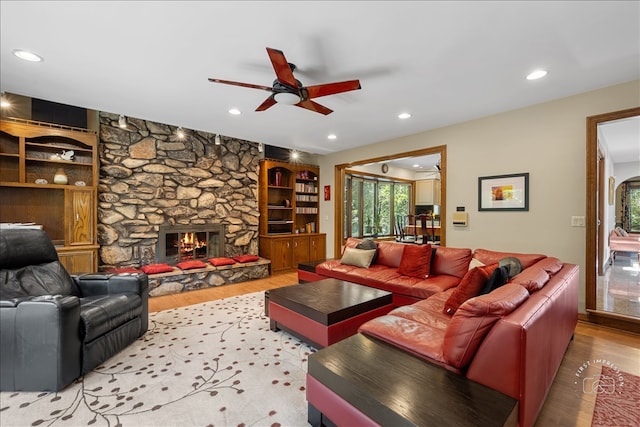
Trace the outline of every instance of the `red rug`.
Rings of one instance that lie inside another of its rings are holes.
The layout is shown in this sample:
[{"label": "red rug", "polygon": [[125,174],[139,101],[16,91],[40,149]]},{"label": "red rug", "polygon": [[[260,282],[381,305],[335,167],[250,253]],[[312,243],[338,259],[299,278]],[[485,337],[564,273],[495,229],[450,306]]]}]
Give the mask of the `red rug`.
[{"label": "red rug", "polygon": [[592,422],[592,427],[636,427],[640,425],[640,377],[628,373],[615,370],[607,366],[603,366],[602,368]]}]

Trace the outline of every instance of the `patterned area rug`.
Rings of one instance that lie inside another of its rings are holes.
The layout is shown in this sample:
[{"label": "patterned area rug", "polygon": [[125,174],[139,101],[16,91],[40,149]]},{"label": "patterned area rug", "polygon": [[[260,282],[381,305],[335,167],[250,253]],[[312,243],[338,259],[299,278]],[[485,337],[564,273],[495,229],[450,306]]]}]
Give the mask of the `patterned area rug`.
[{"label": "patterned area rug", "polygon": [[635,427],[640,426],[640,377],[624,372],[618,371],[603,365],[599,381],[598,389],[592,422],[592,427]]},{"label": "patterned area rug", "polygon": [[58,393],[4,392],[0,394],[0,423],[3,427],[16,426],[307,426],[307,405],[305,395],[305,379],[308,355],[316,350],[285,333],[269,331],[269,319],[264,314],[264,292],[249,294],[151,314],[149,331],[146,335],[90,373]]}]

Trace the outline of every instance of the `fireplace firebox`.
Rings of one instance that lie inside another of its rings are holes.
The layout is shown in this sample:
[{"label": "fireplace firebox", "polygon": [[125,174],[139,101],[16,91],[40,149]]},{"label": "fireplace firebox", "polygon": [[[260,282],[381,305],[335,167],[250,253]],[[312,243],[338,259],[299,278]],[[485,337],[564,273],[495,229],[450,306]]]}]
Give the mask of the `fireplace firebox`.
[{"label": "fireplace firebox", "polygon": [[224,256],[224,224],[212,224],[208,225],[194,225],[160,226],[156,254],[156,262],[165,263],[175,264],[183,261],[196,260],[205,260],[211,258]]}]

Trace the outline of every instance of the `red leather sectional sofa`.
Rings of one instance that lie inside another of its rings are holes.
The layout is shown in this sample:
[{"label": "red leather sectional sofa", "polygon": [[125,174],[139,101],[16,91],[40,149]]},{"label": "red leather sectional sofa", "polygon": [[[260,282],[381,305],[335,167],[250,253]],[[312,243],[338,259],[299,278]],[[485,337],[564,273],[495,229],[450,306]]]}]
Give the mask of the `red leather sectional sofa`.
[{"label": "red leather sectional sofa", "polygon": [[[445,291],[458,285],[468,270],[472,257],[472,250],[464,248],[458,248],[438,247],[431,259],[431,272],[428,278],[424,279],[402,275],[398,271],[404,250],[405,244],[389,241],[380,241],[378,245],[376,261],[367,268],[363,268],[350,265],[342,264],[340,259],[328,260],[316,266],[315,275],[303,277],[307,280],[321,280],[328,277],[344,280],[392,292],[394,306],[400,306],[415,303],[438,293]],[[344,246],[355,248],[362,239],[349,238]]]},{"label": "red leather sectional sofa", "polygon": [[[578,266],[539,254],[524,254],[500,252],[483,249],[465,249],[437,247],[432,259],[431,274],[427,279],[417,279],[397,274],[398,256],[403,250],[403,244],[392,242],[379,242],[377,263],[366,268],[342,265],[339,260],[326,261],[315,268],[319,278],[333,277],[387,290],[393,292],[397,308],[386,315],[363,324],[360,329],[361,333],[392,344],[410,353],[512,397],[519,402],[518,425],[527,427],[534,425],[577,325],[579,273]],[[463,303],[453,315],[444,314],[445,303],[468,271],[472,258],[486,265],[491,265],[510,255],[521,260],[523,270],[505,285],[487,294],[472,298]],[[323,397],[339,402],[349,411],[355,410],[337,395]],[[360,241],[350,238],[347,246],[354,246]],[[324,387],[322,393],[332,393]]]}]

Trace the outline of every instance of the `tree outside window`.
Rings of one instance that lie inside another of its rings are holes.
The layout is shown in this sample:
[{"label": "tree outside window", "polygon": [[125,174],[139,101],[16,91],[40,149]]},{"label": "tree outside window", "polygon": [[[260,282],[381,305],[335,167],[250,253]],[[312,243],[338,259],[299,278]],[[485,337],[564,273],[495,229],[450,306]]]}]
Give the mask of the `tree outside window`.
[{"label": "tree outside window", "polygon": [[350,208],[350,216],[344,220],[345,228],[344,237],[379,237],[394,236],[396,215],[405,215],[409,214],[411,187],[410,183],[390,180],[380,180],[352,174],[346,176],[345,201]]}]

